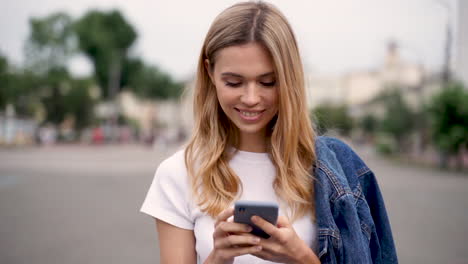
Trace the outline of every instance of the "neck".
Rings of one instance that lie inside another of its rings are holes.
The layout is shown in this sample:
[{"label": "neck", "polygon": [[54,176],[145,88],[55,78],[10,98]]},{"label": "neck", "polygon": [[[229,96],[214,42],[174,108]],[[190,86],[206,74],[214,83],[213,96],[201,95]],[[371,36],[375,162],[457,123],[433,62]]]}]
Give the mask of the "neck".
[{"label": "neck", "polygon": [[265,133],[251,134],[245,134],[241,133],[240,138],[239,147],[238,149],[243,151],[254,152],[262,153],[267,152],[267,142],[268,138],[266,137]]}]

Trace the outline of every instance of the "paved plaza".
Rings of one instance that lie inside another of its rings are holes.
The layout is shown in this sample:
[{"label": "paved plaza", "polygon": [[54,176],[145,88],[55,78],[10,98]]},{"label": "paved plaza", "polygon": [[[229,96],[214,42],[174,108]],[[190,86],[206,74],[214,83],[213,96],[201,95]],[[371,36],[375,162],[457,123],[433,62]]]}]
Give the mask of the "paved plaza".
[{"label": "paved plaza", "polygon": [[[139,209],[157,167],[161,160],[176,149],[157,150],[135,145],[95,146],[81,146],[71,145],[18,149],[0,149],[0,263],[11,264],[32,263],[36,264],[129,263],[158,263],[158,248],[154,219],[139,213]],[[368,149],[358,148],[359,152],[378,177],[390,217],[398,251],[400,262],[404,264],[468,263],[468,175],[406,165],[379,158]]]}]

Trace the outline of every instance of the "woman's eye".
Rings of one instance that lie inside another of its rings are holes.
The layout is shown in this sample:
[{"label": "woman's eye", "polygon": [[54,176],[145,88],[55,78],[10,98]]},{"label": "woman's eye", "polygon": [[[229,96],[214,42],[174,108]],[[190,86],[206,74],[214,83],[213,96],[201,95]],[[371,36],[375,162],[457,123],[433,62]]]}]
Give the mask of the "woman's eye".
[{"label": "woman's eye", "polygon": [[276,81],[271,81],[273,82],[262,82],[260,83],[264,86],[270,87],[275,85],[276,83]]},{"label": "woman's eye", "polygon": [[243,83],[239,82],[225,82],[225,85],[231,87],[238,87]]}]

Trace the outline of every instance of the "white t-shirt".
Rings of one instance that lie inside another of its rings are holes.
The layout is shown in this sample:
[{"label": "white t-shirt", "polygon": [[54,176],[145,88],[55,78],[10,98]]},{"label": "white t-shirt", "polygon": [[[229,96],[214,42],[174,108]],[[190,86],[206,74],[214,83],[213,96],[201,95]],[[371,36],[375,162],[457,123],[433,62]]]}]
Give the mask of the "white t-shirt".
[{"label": "white t-shirt", "polygon": [[[201,211],[191,196],[191,189],[184,160],[184,151],[180,150],[162,162],[157,170],[141,209],[142,212],[183,229],[193,230],[196,240],[196,248],[198,263],[203,263],[213,249],[214,219]],[[276,201],[279,205],[279,215],[286,215],[287,204],[280,201],[274,191],[272,184],[276,174],[274,166],[267,153],[258,153],[238,151],[234,157],[230,160],[229,165],[242,181],[243,191],[240,200],[266,201]],[[312,220],[311,215],[309,214],[293,222],[293,226],[299,237],[309,245],[312,249],[316,249],[316,227]],[[234,264],[250,263],[273,263],[250,255],[244,255],[235,258]]]}]

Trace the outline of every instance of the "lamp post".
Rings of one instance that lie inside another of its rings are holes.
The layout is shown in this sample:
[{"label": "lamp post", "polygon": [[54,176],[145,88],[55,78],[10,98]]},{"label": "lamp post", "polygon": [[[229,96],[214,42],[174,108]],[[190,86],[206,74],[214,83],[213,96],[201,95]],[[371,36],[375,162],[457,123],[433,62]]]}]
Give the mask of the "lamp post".
[{"label": "lamp post", "polygon": [[440,1],[436,1],[439,5],[440,6],[446,11],[447,17],[445,24],[445,35],[444,58],[444,63],[442,72],[442,76],[443,86],[447,86],[449,82],[450,82],[452,77],[451,74],[451,68],[450,66],[452,53],[453,31],[452,32],[451,14],[452,14],[450,5],[447,1],[439,0]]}]

